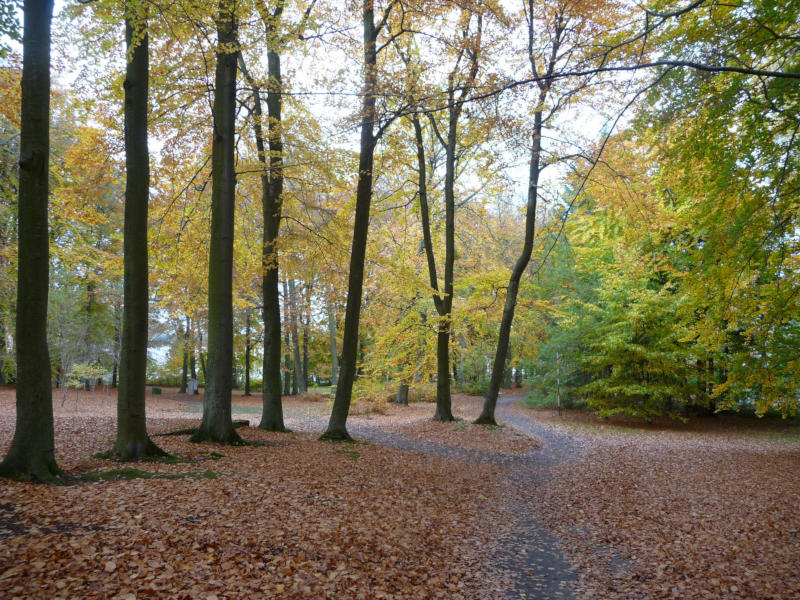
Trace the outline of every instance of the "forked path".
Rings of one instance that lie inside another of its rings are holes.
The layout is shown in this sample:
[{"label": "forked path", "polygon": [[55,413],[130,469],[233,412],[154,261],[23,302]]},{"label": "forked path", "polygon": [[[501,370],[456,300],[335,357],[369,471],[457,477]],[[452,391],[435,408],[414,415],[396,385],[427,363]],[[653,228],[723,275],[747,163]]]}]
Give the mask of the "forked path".
[{"label": "forked path", "polygon": [[350,431],[358,438],[410,451],[462,460],[490,463],[505,467],[514,492],[506,500],[509,513],[516,516],[512,535],[502,538],[495,555],[487,556],[487,561],[493,561],[512,585],[506,597],[526,599],[558,600],[574,598],[569,584],[576,579],[575,573],[561,551],[555,537],[537,519],[532,490],[552,477],[552,468],[581,456],[583,449],[579,441],[572,437],[543,426],[511,407],[522,396],[506,396],[499,400],[496,413],[499,421],[541,441],[542,448],[522,456],[509,456],[433,443],[362,425],[353,426]]},{"label": "forked path", "polygon": [[[579,457],[584,451],[580,440],[540,424],[512,406],[523,397],[511,395],[499,398],[496,413],[499,422],[541,442],[542,447],[524,455],[509,455],[447,445],[408,436],[361,422],[350,423],[348,427],[351,434],[357,439],[412,452],[470,462],[493,464],[504,468],[511,485],[511,492],[504,500],[506,512],[513,516],[512,528],[501,527],[497,545],[487,549],[486,564],[497,567],[510,584],[506,597],[512,599],[566,600],[574,598],[570,584],[577,577],[561,551],[557,540],[536,517],[535,490],[551,477],[553,468]],[[302,428],[317,432],[325,428],[326,418],[305,416]],[[195,410],[202,404],[196,400]]]}]

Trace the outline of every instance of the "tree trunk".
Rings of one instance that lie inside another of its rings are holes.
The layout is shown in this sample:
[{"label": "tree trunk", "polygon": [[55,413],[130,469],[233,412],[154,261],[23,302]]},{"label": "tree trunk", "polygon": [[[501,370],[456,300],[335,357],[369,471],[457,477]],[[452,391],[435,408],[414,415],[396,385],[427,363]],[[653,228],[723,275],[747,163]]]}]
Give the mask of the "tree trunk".
[{"label": "tree trunk", "polygon": [[407,406],[408,405],[409,385],[400,383],[398,391],[396,398],[396,403]]},{"label": "tree trunk", "polygon": [[306,392],[308,388],[308,353],[309,323],[310,315],[306,313],[303,319],[303,332],[302,355],[302,391]]},{"label": "tree trunk", "polygon": [[148,335],[148,251],[147,229],[150,175],[149,171],[148,124],[149,49],[146,26],[138,0],[130,0],[126,5],[126,43],[130,60],[126,66],[125,99],[126,187],[124,225],[124,259],[123,318],[117,414],[117,438],[113,449],[124,460],[137,460],[143,456],[161,456],[166,454],[149,439],[146,429],[145,395]]},{"label": "tree trunk", "polygon": [[337,384],[338,378],[338,353],[336,335],[336,317],[333,303],[329,300],[327,304],[329,338],[331,358],[331,384],[334,388]]},{"label": "tree trunk", "polygon": [[[283,394],[288,397],[291,393],[291,382],[292,378],[291,371],[291,342],[288,322],[284,334],[284,390]],[[285,278],[282,282],[283,296],[283,304],[285,319],[288,314],[288,287]]]},{"label": "tree trunk", "polygon": [[236,102],[236,83],[238,47],[234,5],[230,0],[220,0],[217,27],[219,49],[216,63],[213,117],[211,235],[209,262],[208,332],[208,373],[201,426],[191,440],[195,442],[206,441],[234,444],[243,443],[232,423],[233,324],[232,293],[235,192],[236,184],[234,157]]},{"label": "tree trunk", "polygon": [[289,315],[292,338],[293,363],[294,369],[293,391],[295,394],[306,391],[303,382],[302,364],[301,360],[297,318],[297,291],[295,285],[294,278],[288,279],[289,293]]},{"label": "tree trunk", "polygon": [[187,315],[186,320],[186,325],[187,329],[190,333],[190,359],[189,357],[191,379],[196,382],[193,391],[193,395],[199,395],[199,389],[196,365],[196,350],[193,325],[191,320]]},{"label": "tree trunk", "polygon": [[117,388],[117,382],[118,362],[116,358],[115,357],[113,364],[112,373],[111,388],[113,389]]},{"label": "tree trunk", "polygon": [[246,336],[245,359],[245,377],[244,396],[250,396],[250,373],[251,351],[251,339],[250,335],[251,331],[251,323],[250,310],[248,307],[246,314]]},{"label": "tree trunk", "polygon": [[0,465],[0,476],[23,477],[50,482],[61,472],[54,458],[54,434],[50,362],[47,341],[47,318],[49,263],[48,208],[49,154],[50,46],[50,25],[53,7],[52,0],[24,0],[22,101],[18,201],[18,274],[16,340],[17,362],[16,425],[13,439],[7,455]]},{"label": "tree trunk", "polygon": [[284,335],[285,352],[284,355],[283,384],[283,395],[287,396],[291,395],[291,358],[289,353],[290,341],[290,337],[288,331]]},{"label": "tree trunk", "polygon": [[[496,424],[495,410],[501,382],[503,378],[512,325],[521,276],[528,264],[532,254],[538,193],[538,182],[540,171],[541,137],[542,129],[542,108],[535,112],[533,140],[529,170],[529,183],[525,235],[522,251],[514,267],[510,278],[501,322],[498,342],[489,385],[481,414],[474,423],[480,424]],[[542,91],[539,106],[543,106],[546,91]]]},{"label": "tree trunk", "polygon": [[262,370],[262,414],[259,428],[271,431],[286,431],[283,419],[281,396],[281,326],[277,243],[281,221],[283,180],[282,141],[282,86],[280,45],[276,30],[283,8],[283,2],[279,2],[273,14],[262,14],[267,36],[269,84],[267,88],[268,132],[269,154],[266,150],[262,119],[261,91],[243,67],[243,73],[253,89],[254,107],[254,131],[258,157],[264,171],[261,176],[263,223],[262,276],[262,314],[264,325],[264,356]]},{"label": "tree trunk", "polygon": [[377,60],[376,40],[379,32],[375,25],[373,0],[363,0],[364,93],[362,98],[360,151],[354,227],[349,268],[348,291],[346,307],[340,373],[333,406],[327,429],[321,439],[351,440],[346,428],[356,371],[359,325],[363,288],[364,266],[369,225],[369,215],[372,195],[374,152],[377,141],[374,132],[376,116]]},{"label": "tree trunk", "polygon": [[506,389],[510,389],[512,386],[512,378],[511,355],[510,348],[506,354],[505,363],[505,367],[503,377],[503,387]]},{"label": "tree trunk", "polygon": [[182,350],[182,370],[180,387],[179,392],[185,394],[187,390],[188,376],[188,331],[182,331],[182,326],[179,330],[179,335],[182,335],[183,339]]}]

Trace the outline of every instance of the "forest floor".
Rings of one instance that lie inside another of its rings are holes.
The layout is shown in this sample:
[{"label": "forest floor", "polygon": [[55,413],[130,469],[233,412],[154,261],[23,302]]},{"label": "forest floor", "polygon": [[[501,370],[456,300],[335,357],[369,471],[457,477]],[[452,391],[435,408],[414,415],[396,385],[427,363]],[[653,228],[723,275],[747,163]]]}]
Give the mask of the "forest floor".
[{"label": "forest floor", "polygon": [[[109,449],[114,433],[116,397],[99,392],[54,397],[57,460],[77,484],[55,487],[0,481],[0,597],[45,598],[243,597],[324,598],[800,598],[800,426],[795,422],[723,418],[643,426],[627,421],[604,421],[577,412],[564,415],[512,407],[511,397],[498,406],[498,417],[510,426],[490,429],[469,424],[480,410],[480,398],[454,397],[455,424],[432,424],[433,404],[387,405],[387,414],[351,416],[349,430],[362,444],[317,443],[331,407],[324,401],[284,399],[285,423],[295,433],[277,434],[241,428],[244,439],[262,444],[236,447],[188,443],[187,436],[153,436],[157,443],[179,458],[172,462],[121,464],[91,456]],[[198,400],[166,389],[161,396],[147,395],[148,427],[155,434],[197,424],[200,412]],[[8,447],[14,428],[14,390],[0,390],[0,452]],[[234,396],[234,417],[258,425],[261,398]]]}]

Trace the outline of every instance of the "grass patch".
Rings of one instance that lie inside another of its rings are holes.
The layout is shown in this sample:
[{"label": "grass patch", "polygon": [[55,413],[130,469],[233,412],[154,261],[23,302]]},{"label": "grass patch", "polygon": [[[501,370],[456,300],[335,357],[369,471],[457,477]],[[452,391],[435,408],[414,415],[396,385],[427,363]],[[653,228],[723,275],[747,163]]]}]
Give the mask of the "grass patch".
[{"label": "grass patch", "polygon": [[105,471],[87,473],[69,478],[76,483],[92,483],[106,481],[116,481],[136,479],[217,479],[221,474],[211,471],[179,473],[163,473],[147,471],[128,467],[129,468],[116,469]]},{"label": "grass patch", "polygon": [[485,425],[481,425],[484,429],[492,431],[497,431],[502,430],[506,427],[504,425],[496,424],[487,424]]},{"label": "grass patch", "polygon": [[344,448],[334,449],[336,450],[331,451],[331,455],[332,454],[342,455],[352,459],[357,459],[361,457],[361,453],[357,451]]}]

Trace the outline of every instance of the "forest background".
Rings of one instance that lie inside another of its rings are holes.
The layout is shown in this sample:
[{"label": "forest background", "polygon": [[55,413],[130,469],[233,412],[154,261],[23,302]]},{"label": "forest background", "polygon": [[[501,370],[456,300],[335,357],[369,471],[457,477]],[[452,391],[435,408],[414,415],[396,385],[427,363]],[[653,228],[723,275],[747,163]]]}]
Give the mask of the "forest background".
[{"label": "forest background", "polygon": [[[150,360],[147,379],[156,384],[205,383],[212,206],[212,131],[217,58],[236,55],[235,154],[236,187],[232,290],[235,380],[249,392],[260,390],[265,334],[263,280],[269,270],[280,285],[283,393],[302,392],[311,379],[337,380],[348,296],[353,289],[354,212],[362,190],[365,122],[371,127],[372,193],[355,361],[355,402],[372,397],[376,388],[410,389],[436,396],[439,417],[450,387],[484,393],[498,357],[507,380],[524,373],[537,403],[583,404],[605,415],[621,413],[648,418],[733,408],[794,414],[800,376],[798,150],[800,100],[797,2],[653,3],[645,7],[610,1],[365,3],[279,2],[230,4],[238,32],[232,47],[218,42],[219,6],[200,2],[141,3],[150,50],[150,160],[149,253],[150,347],[166,347],[165,361]],[[121,2],[65,4],[53,22],[48,337],[53,382],[101,376],[115,384],[121,354],[123,277],[125,16]],[[21,58],[8,41],[0,73],[0,381],[14,382]],[[264,210],[264,179],[275,182],[275,157],[281,158],[279,212]],[[508,345],[500,330],[510,288],[518,287]],[[264,253],[265,216],[278,217],[273,253]],[[510,285],[509,272],[527,239],[532,254]],[[259,106],[271,92],[282,100],[279,120]],[[15,13],[4,5],[4,29],[13,38]],[[372,59],[367,45],[367,6],[372,12]],[[269,70],[273,54],[281,58],[279,80]],[[278,130],[282,148],[271,145]]]}]

